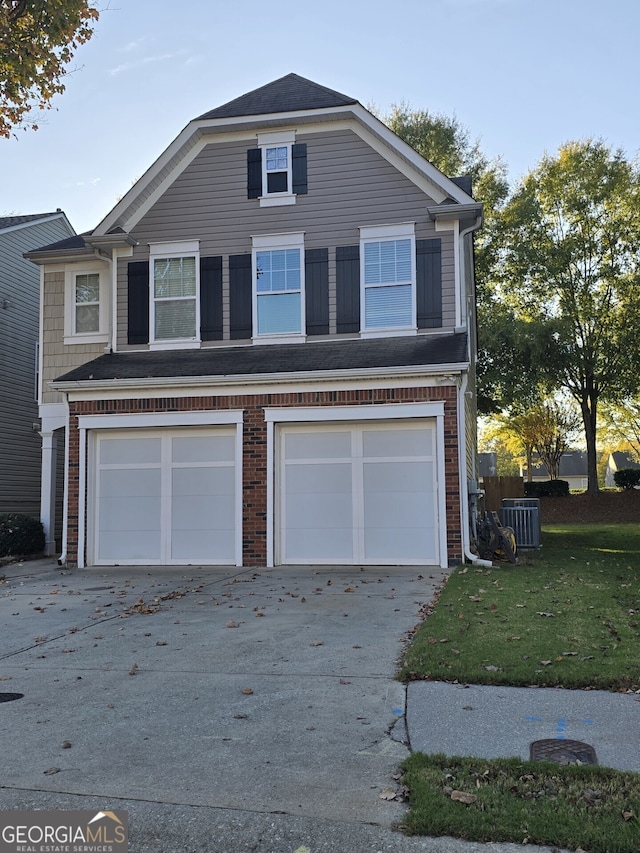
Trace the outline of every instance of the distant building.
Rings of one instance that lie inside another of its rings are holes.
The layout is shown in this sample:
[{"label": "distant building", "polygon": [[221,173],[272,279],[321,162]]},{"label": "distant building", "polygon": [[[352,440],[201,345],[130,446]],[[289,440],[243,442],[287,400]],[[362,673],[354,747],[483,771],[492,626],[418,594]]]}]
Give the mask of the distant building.
[{"label": "distant building", "polygon": [[[559,479],[567,481],[571,490],[588,489],[588,475],[587,452],[574,450],[563,453],[560,460],[559,471]],[[532,481],[547,481],[551,478],[545,465],[541,463],[538,456],[534,453],[532,469]],[[528,480],[526,467],[521,467],[521,473],[524,479]]]},{"label": "distant building", "polygon": [[626,451],[615,451],[609,454],[605,474],[605,487],[616,487],[614,476],[617,471],[624,469],[640,469],[640,463],[636,462]]}]

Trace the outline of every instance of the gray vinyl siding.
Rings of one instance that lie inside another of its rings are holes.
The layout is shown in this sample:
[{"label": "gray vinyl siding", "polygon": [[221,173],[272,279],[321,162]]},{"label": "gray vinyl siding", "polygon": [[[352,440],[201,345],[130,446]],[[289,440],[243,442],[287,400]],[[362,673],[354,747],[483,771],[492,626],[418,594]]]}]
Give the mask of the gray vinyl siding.
[{"label": "gray vinyl siding", "polygon": [[[166,241],[199,240],[201,257],[223,256],[224,338],[229,339],[228,256],[252,252],[252,235],[304,231],[306,249],[329,248],[329,284],[330,332],[335,333],[335,247],[359,244],[359,226],[415,221],[417,239],[441,238],[442,242],[443,276],[443,328],[451,329],[455,325],[454,248],[452,232],[437,232],[426,211],[431,199],[353,132],[342,130],[337,132],[297,133],[295,141],[307,143],[308,161],[308,194],[297,196],[295,205],[260,207],[258,200],[247,199],[246,151],[252,144],[249,140],[207,145],[131,231],[137,242],[132,260],[145,260],[149,254],[148,243]],[[127,346],[127,260],[121,260],[118,271],[118,349],[141,348]]]},{"label": "gray vinyl siding", "polygon": [[2,273],[0,288],[0,398],[2,405],[0,416],[0,512],[15,511],[38,516],[40,509],[41,439],[33,426],[38,420],[38,407],[35,399],[36,359],[36,347],[38,336],[40,285],[40,268],[24,258],[23,253],[70,236],[71,232],[63,218],[29,222],[20,227],[0,232],[0,266]]},{"label": "gray vinyl siding", "polygon": [[105,343],[64,345],[64,307],[65,273],[60,265],[53,269],[45,270],[43,318],[43,339],[44,353],[42,375],[42,403],[60,403],[63,399],[62,394],[49,388],[49,383],[72,369],[104,354]]}]

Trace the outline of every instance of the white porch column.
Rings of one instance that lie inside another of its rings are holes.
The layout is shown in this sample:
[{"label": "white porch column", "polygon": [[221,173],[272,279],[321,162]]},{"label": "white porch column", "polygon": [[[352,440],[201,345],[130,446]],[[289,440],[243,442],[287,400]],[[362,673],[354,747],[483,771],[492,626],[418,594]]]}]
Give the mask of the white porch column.
[{"label": "white porch column", "polygon": [[55,537],[56,487],[57,453],[57,437],[54,431],[41,432],[42,442],[41,481],[41,504],[40,517],[44,528],[45,538],[45,555],[52,555],[56,553]]}]

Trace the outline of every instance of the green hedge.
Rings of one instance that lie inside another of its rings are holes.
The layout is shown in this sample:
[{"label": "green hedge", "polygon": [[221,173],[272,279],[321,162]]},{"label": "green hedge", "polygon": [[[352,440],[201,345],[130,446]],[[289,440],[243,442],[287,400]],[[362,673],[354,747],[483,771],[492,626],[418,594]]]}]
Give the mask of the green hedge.
[{"label": "green hedge", "polygon": [[626,468],[618,470],[614,474],[614,481],[617,486],[622,489],[629,490],[640,484],[640,469],[634,469]]},{"label": "green hedge", "polygon": [[45,536],[42,524],[39,520],[28,516],[16,513],[0,514],[0,557],[11,556],[24,556],[42,553],[45,547]]},{"label": "green hedge", "polygon": [[569,485],[568,481],[556,479],[558,480],[553,480],[538,482],[524,482],[524,488],[525,496],[533,498],[569,496]]}]

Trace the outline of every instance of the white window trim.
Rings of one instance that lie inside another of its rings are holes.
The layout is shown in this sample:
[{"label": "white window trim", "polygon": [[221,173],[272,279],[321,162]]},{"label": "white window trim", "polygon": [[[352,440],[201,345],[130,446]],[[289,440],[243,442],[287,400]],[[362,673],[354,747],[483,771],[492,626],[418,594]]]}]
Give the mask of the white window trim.
[{"label": "white window trim", "polygon": [[[390,337],[410,333],[417,333],[416,259],[415,222],[369,226],[360,226],[360,294],[361,316],[361,337]],[[409,325],[370,329],[366,329],[365,298],[367,287],[365,283],[365,244],[373,242],[391,241],[399,239],[409,239],[411,243],[411,313],[412,321]]]},{"label": "white window trim", "polygon": [[[272,343],[291,342],[303,342],[305,338],[305,266],[304,243],[304,232],[292,233],[252,236],[252,309],[253,323],[252,336],[255,341]],[[270,251],[297,248],[300,252],[300,331],[291,333],[263,334],[258,334],[258,304],[257,281],[257,252],[263,250]]]},{"label": "white window trim", "polygon": [[[258,145],[261,150],[262,184],[262,194],[259,198],[260,207],[273,206],[291,205],[296,203],[296,195],[292,192],[292,147],[295,141],[295,131],[282,131],[280,132],[267,132],[258,134]],[[267,193],[266,148],[286,146],[288,152],[287,183],[288,191],[279,193]]]},{"label": "white window trim", "polygon": [[[200,335],[200,265],[199,240],[190,241],[159,243],[150,243],[149,270],[149,346],[150,350],[165,350],[198,348],[201,342]],[[195,333],[194,337],[171,339],[155,338],[155,311],[154,278],[154,259],[162,258],[195,257]]]},{"label": "white window trim", "polygon": [[[64,344],[82,344],[107,343],[109,338],[109,282],[108,267],[103,263],[98,261],[65,268],[64,323]],[[99,274],[99,329],[95,332],[86,332],[76,333],[75,327],[76,317],[76,279],[78,275]]]}]

